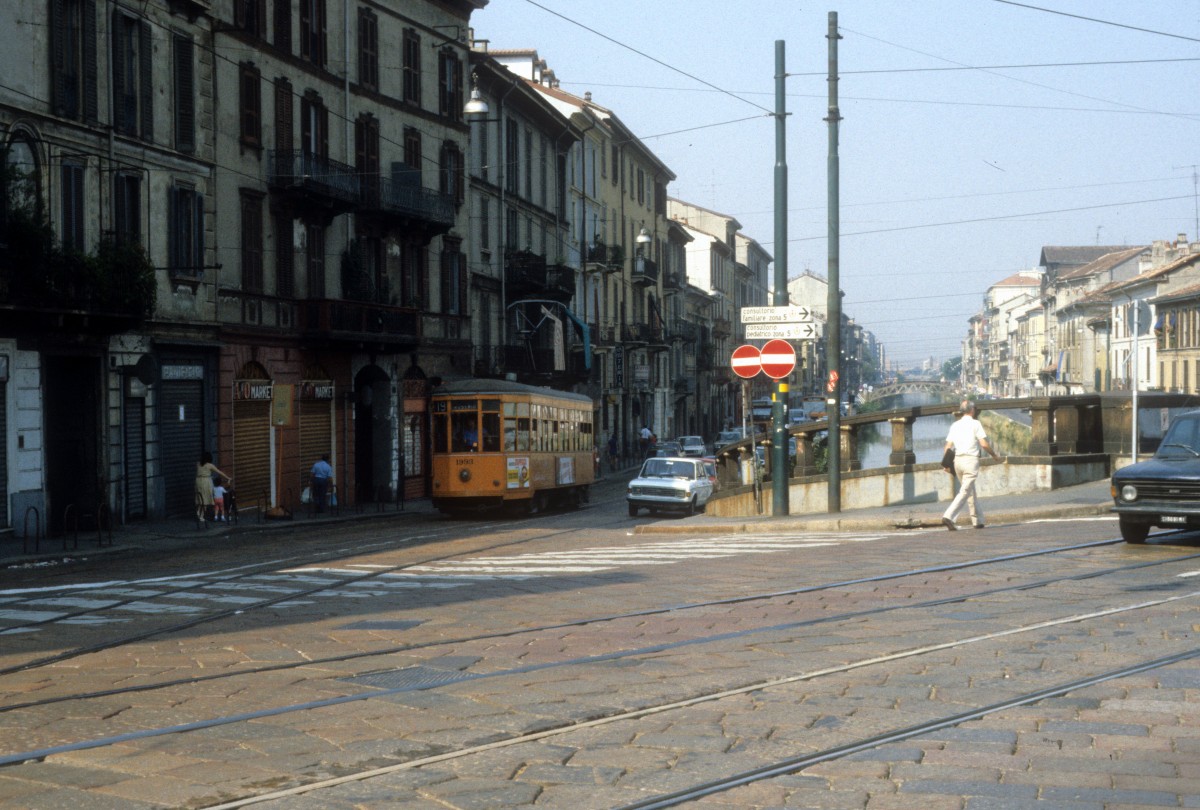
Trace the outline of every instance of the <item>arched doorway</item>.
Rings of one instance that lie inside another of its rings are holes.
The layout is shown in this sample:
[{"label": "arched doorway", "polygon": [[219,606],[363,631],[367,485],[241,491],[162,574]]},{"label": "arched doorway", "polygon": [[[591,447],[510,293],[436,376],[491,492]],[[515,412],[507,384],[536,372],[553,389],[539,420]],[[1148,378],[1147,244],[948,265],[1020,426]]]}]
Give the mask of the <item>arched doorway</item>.
[{"label": "arched doorway", "polygon": [[403,498],[418,498],[428,495],[429,488],[427,435],[429,422],[428,409],[430,386],[423,370],[414,363],[405,373],[402,388],[401,407],[403,431],[400,438],[401,448]]},{"label": "arched doorway", "polygon": [[393,458],[392,403],[389,377],[376,365],[367,365],[355,376],[355,460],[356,502],[360,503],[391,499],[394,476]]}]

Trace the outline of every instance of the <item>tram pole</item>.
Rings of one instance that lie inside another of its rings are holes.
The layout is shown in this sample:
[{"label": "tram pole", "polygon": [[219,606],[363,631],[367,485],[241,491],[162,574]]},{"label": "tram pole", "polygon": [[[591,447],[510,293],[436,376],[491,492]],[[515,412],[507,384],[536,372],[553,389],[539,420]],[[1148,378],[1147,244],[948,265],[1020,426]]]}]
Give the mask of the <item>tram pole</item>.
[{"label": "tram pole", "polygon": [[838,124],[841,119],[838,103],[838,63],[837,42],[840,37],[838,33],[837,12],[828,12],[828,114],[825,120],[828,126],[827,185],[828,233],[827,238],[828,272],[827,320],[826,329],[826,363],[829,373],[827,386],[828,513],[841,512],[840,488],[841,484],[840,408],[841,300],[839,272],[840,254]]},{"label": "tram pole", "polygon": [[[786,135],[786,94],[785,41],[775,40],[775,79],[776,101],[775,121],[776,141],[776,159],[774,171],[774,303],[776,307],[787,306],[789,302],[787,288],[787,190]],[[789,516],[789,471],[787,467],[787,454],[788,448],[785,419],[788,384],[779,379],[772,403],[772,516]]]}]

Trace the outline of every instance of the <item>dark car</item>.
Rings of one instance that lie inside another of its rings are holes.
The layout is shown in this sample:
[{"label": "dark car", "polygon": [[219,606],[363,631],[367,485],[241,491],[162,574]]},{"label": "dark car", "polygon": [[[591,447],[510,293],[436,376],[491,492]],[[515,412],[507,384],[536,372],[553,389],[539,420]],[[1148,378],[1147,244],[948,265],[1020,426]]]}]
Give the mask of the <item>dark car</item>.
[{"label": "dark car", "polygon": [[1187,527],[1200,528],[1200,410],[1178,416],[1170,425],[1158,449],[1150,460],[1127,466],[1115,472],[1111,479],[1111,491],[1123,539],[1129,543],[1143,543],[1152,527]]}]

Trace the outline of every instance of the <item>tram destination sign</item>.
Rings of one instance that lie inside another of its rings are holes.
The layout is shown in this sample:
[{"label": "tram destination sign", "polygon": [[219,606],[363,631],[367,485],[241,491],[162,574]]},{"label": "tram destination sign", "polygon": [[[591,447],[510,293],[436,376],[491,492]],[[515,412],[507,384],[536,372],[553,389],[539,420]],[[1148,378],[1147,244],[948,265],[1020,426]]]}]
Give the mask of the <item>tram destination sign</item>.
[{"label": "tram destination sign", "polygon": [[741,324],[771,324],[794,323],[811,323],[813,319],[813,313],[809,308],[800,306],[791,305],[787,306],[763,307],[741,307],[740,312]]},{"label": "tram destination sign", "polygon": [[754,323],[745,325],[745,338],[749,340],[768,339],[799,340],[812,340],[821,337],[821,330],[819,325],[812,323]]}]

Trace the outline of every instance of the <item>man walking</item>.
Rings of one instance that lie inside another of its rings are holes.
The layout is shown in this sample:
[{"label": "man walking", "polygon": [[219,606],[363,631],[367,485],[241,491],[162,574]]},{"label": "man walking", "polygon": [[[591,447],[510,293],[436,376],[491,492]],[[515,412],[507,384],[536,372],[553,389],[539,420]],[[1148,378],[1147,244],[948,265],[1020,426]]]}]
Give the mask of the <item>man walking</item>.
[{"label": "man walking", "polygon": [[942,522],[950,532],[956,530],[955,518],[965,502],[968,506],[973,528],[981,529],[985,527],[984,516],[977,503],[976,482],[979,472],[982,452],[987,452],[994,460],[1000,458],[989,443],[982,424],[976,419],[977,407],[973,401],[963,400],[960,405],[961,418],[952,424],[946,440],[946,450],[954,449],[954,468],[960,482],[959,490],[942,517]]},{"label": "man walking", "polygon": [[311,493],[316,512],[320,513],[324,512],[329,485],[333,473],[328,454],[323,454],[319,460],[315,462],[311,470]]}]

